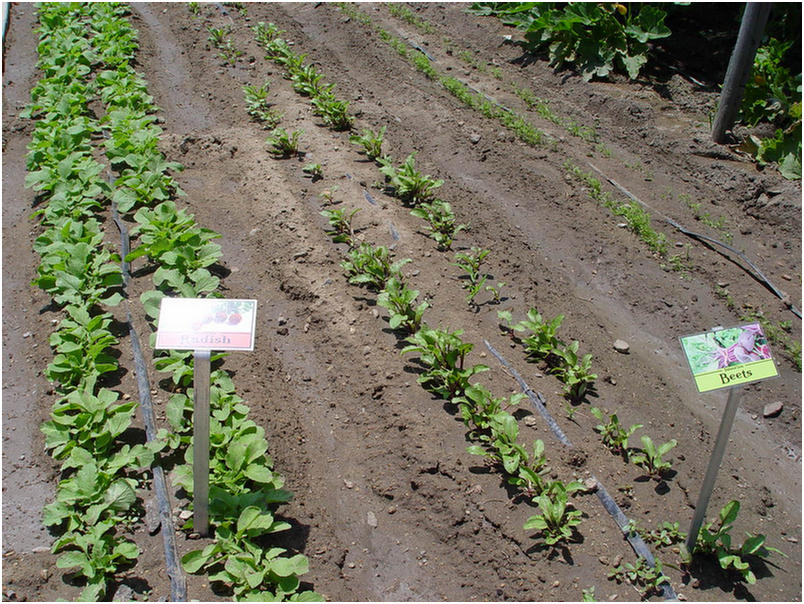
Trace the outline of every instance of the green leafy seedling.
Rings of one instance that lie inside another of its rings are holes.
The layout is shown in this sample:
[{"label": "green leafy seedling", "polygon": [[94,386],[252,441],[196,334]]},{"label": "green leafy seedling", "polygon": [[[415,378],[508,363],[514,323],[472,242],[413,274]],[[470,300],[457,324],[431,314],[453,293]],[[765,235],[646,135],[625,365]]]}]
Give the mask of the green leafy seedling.
[{"label": "green leafy seedling", "polygon": [[641,439],[644,448],[637,451],[631,454],[631,462],[642,467],[653,477],[659,480],[672,469],[672,464],[662,459],[664,455],[678,445],[677,440],[673,439],[658,446],[654,445],[653,441],[649,436],[643,435]]}]

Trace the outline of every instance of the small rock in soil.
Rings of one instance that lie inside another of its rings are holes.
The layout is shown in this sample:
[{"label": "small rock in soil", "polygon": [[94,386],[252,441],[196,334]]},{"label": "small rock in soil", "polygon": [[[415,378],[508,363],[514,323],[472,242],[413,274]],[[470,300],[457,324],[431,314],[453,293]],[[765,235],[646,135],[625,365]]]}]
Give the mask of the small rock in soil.
[{"label": "small rock in soil", "polygon": [[524,418],[523,421],[526,425],[532,427],[536,425],[537,424],[537,420],[536,419],[533,415],[529,415]]},{"label": "small rock in soil", "polygon": [[470,136],[470,141],[472,144],[476,144],[480,142],[481,138],[480,134],[474,133]]},{"label": "small rock in soil", "polygon": [[770,417],[774,417],[780,414],[783,408],[783,403],[780,401],[775,401],[777,402],[770,403],[764,406],[763,411],[763,416],[767,418]]},{"label": "small rock in soil", "polygon": [[113,599],[116,602],[120,602],[133,601],[134,591],[127,585],[123,584],[116,590]]},{"label": "small rock in soil", "polygon": [[599,562],[604,565],[607,566],[608,566],[609,563],[609,559],[605,556],[600,556],[599,558]]},{"label": "small rock in soil", "polygon": [[367,517],[367,523],[370,527],[375,528],[378,526],[378,523],[376,515],[371,511],[368,511],[367,514],[366,519]]},{"label": "small rock in soil", "polygon": [[618,352],[624,354],[628,354],[630,349],[629,344],[625,341],[621,339],[617,339],[613,344],[613,348]]}]

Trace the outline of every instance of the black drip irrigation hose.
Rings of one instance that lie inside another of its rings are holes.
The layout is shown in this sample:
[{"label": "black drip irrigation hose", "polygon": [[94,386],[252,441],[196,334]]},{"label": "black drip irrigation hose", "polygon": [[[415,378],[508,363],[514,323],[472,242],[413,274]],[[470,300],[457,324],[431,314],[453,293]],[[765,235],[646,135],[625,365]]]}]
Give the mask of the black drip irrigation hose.
[{"label": "black drip irrigation hose", "polygon": [[[631,523],[600,481],[593,474],[592,477],[596,484],[595,493],[603,506],[615,521],[636,554],[644,559],[651,568],[655,568],[655,560],[651,552],[639,534],[631,528]],[[575,448],[546,409],[544,398],[541,394],[533,391],[521,376],[511,365],[488,341],[484,339],[484,344],[503,366],[514,378],[520,386],[525,394],[530,398],[536,408],[558,440],[566,446]],[[665,600],[678,600],[676,593],[668,581],[660,585]]]},{"label": "black drip irrigation hose", "polygon": [[746,263],[755,273],[754,277],[764,285],[774,294],[800,319],[802,318],[801,311],[793,304],[789,297],[776,288],[774,284],[769,280],[755,264],[748,259],[744,253],[725,243],[705,235],[688,230],[677,222],[652,208],[618,183],[606,175],[602,171],[589,162],[588,165],[629,198],[648,210],[660,216],[663,220],[686,236],[711,243],[726,249],[736,255]]},{"label": "black drip irrigation hose", "polygon": [[[187,592],[186,579],[182,571],[176,543],[168,491],[163,468],[157,462],[152,465],[154,490],[157,501],[165,554],[166,569],[170,584],[170,601],[187,601]],[[143,421],[148,442],[155,441],[157,432],[146,365],[127,299],[126,300],[126,312],[133,355]],[[112,206],[113,219],[121,234],[122,268],[124,287],[128,285],[130,277],[129,264],[125,259],[130,249],[130,243],[128,230],[121,220],[115,202]]]}]

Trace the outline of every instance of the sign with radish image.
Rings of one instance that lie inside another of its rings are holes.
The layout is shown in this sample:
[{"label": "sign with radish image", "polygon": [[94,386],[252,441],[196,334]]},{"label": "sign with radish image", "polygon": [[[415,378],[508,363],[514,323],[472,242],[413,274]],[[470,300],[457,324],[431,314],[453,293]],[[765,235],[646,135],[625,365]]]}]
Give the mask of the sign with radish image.
[{"label": "sign with radish image", "polygon": [[682,337],[681,343],[699,392],[704,392],[748,383],[777,376],[778,372],[771,354],[767,340],[758,322],[735,327],[715,330],[705,333]]},{"label": "sign with radish image", "polygon": [[160,349],[232,351],[240,350],[253,351],[257,300],[235,300],[215,298],[171,298],[167,297],[162,299],[155,348]]}]

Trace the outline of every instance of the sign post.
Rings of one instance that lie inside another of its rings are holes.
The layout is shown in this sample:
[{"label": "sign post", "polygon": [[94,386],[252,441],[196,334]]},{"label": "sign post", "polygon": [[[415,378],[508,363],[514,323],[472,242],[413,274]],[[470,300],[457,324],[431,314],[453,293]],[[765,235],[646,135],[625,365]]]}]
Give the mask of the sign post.
[{"label": "sign post", "polygon": [[210,414],[210,364],[211,350],[195,350],[194,355],[194,383],[193,452],[193,510],[194,528],[197,533],[203,537],[208,536],[209,528],[209,494]]},{"label": "sign post", "polygon": [[155,348],[163,349],[192,350],[194,354],[193,445],[193,527],[202,536],[209,536],[209,491],[211,350],[253,350],[256,318],[256,300],[241,300],[181,298],[166,298],[162,298]]},{"label": "sign post", "polygon": [[701,528],[737,411],[743,384],[777,376],[778,372],[772,359],[767,341],[759,324],[755,323],[727,329],[717,328],[709,332],[680,338],[681,342],[699,393],[729,387],[729,393],[714,447],[701,488],[686,543],[687,551],[692,555]]}]

